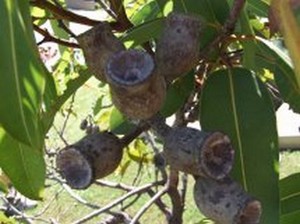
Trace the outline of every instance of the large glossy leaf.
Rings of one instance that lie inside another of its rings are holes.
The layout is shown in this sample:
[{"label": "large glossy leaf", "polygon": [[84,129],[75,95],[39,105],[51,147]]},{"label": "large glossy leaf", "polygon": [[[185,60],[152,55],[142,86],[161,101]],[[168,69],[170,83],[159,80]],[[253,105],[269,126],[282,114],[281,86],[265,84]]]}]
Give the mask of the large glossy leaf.
[{"label": "large glossy leaf", "polygon": [[148,41],[158,37],[160,35],[162,28],[164,19],[159,18],[161,19],[157,19],[149,21],[135,27],[134,27],[122,36],[121,39],[128,48],[131,48],[142,44]]},{"label": "large glossy leaf", "polygon": [[0,25],[1,29],[0,36],[0,46],[1,50],[0,63],[0,96],[1,100],[0,109],[0,122],[7,131],[15,138],[30,146],[39,147],[42,143],[43,136],[41,134],[40,125],[38,117],[40,110],[42,95],[45,83],[44,78],[44,71],[41,62],[38,58],[32,30],[28,1],[4,0],[0,2]]},{"label": "large glossy leaf", "polygon": [[[299,88],[300,86],[300,66],[299,62],[300,58],[300,46],[299,42],[300,36],[300,31],[299,26],[297,22],[296,16],[295,16],[292,8],[292,4],[290,1],[282,0],[273,0],[271,6],[276,14],[277,20],[281,22],[280,23],[279,25],[281,33],[282,33],[291,58],[293,62],[295,73],[296,83]],[[297,4],[296,0],[295,2],[295,6]]]},{"label": "large glossy leaf", "polygon": [[248,0],[247,3],[247,9],[254,13],[258,16],[263,17],[268,17],[269,7],[269,5],[265,2],[261,0]]},{"label": "large glossy leaf", "polygon": [[191,72],[182,78],[177,80],[169,86],[166,97],[165,102],[161,110],[160,109],[161,114],[165,117],[168,117],[175,113],[179,108],[183,106],[189,96],[194,89],[194,76],[193,72]]},{"label": "large glossy leaf", "polygon": [[[243,51],[243,64],[246,68],[251,69],[251,70],[255,68],[255,53],[256,46],[255,48],[256,42],[257,41],[244,41],[243,43],[242,41]],[[248,15],[244,9],[241,13],[240,20],[241,28],[241,32],[246,35],[254,35],[254,32],[250,23]]]},{"label": "large glossy leaf", "polygon": [[241,68],[235,68],[228,70],[220,70],[210,75],[204,86],[201,99],[200,120],[202,128],[207,131],[221,131],[229,135],[235,150],[235,157],[234,168],[232,174],[243,186],[251,194],[259,199],[262,203],[263,208],[262,223],[270,223],[275,224],[279,222],[279,198],[278,175],[277,171],[278,165],[278,138],[276,130],[276,122],[271,100],[263,83],[258,79],[256,75],[245,69]]},{"label": "large glossy leaf", "polygon": [[8,134],[4,129],[0,128],[0,166],[7,176],[9,176],[10,180],[18,191],[27,197],[34,199],[41,199],[43,195],[44,184],[45,176],[45,165],[42,152],[17,141]]},{"label": "large glossy leaf", "polygon": [[283,214],[280,218],[280,224],[299,224],[300,216],[300,210],[298,210],[298,211],[284,215]]},{"label": "large glossy leaf", "polygon": [[146,22],[155,19],[159,14],[161,15],[159,6],[157,2],[155,1],[151,1],[146,4],[139,10],[130,18],[131,22],[135,25],[138,25],[144,22]]},{"label": "large glossy leaf", "polygon": [[109,121],[110,131],[114,133],[115,134],[125,134],[131,129],[135,126],[134,125],[128,121],[128,119],[118,110],[117,110],[114,106],[110,115]]},{"label": "large glossy leaf", "polygon": [[286,215],[291,213],[300,212],[300,187],[299,189],[300,183],[300,173],[298,173],[289,176],[281,180],[280,181],[280,191],[281,211],[281,216]]},{"label": "large glossy leaf", "polygon": [[257,64],[259,64],[261,68],[266,68],[273,72],[275,76],[275,80],[278,87],[283,98],[290,106],[294,111],[300,113],[300,88],[297,84],[294,70],[289,57],[288,56],[285,49],[279,47],[272,42],[264,39],[259,39],[258,38],[259,42],[257,46],[259,50],[257,57]]}]

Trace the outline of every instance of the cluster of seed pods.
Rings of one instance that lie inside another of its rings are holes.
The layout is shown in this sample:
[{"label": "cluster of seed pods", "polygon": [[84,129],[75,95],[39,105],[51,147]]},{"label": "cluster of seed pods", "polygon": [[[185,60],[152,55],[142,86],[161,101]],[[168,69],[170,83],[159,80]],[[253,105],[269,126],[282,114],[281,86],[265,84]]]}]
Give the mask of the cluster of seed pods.
[{"label": "cluster of seed pods", "polygon": [[[161,36],[158,41],[154,58],[145,51],[133,49],[126,50],[124,46],[113,34],[107,23],[99,24],[77,38],[78,42],[82,49],[89,69],[99,80],[109,84],[113,103],[128,118],[136,120],[146,120],[157,135],[163,142],[163,154],[171,168],[193,175],[196,180],[194,191],[194,197],[196,204],[203,214],[220,224],[259,224],[261,209],[260,202],[246,193],[240,185],[228,177],[234,162],[234,151],[228,136],[220,132],[206,132],[186,127],[170,127],[166,125],[164,119],[157,115],[164,102],[168,84],[190,71],[198,63],[199,41],[202,24],[198,17],[184,14],[171,13],[165,20],[165,25]],[[113,134],[106,132],[96,132],[88,135],[76,143],[61,150],[57,158],[57,165],[60,172],[70,186],[77,189],[85,189],[96,179],[104,177],[113,172],[121,161],[124,144]]]}]

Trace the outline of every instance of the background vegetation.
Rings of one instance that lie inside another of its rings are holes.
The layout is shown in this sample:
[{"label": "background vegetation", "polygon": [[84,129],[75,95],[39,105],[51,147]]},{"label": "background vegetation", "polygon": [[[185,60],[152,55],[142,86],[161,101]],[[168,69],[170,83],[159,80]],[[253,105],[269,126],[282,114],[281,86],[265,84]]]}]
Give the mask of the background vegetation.
[{"label": "background vegetation", "polygon": [[[279,171],[279,154],[275,115],[276,108],[283,101],[289,104],[295,113],[300,113],[300,71],[298,62],[300,55],[298,15],[300,2],[296,0],[246,0],[197,0],[180,0],[96,1],[108,14],[107,20],[118,38],[129,48],[143,48],[154,55],[156,43],[164,26],[164,19],[171,11],[197,15],[204,21],[200,43],[199,62],[196,67],[170,84],[165,102],[160,112],[166,117],[176,115],[175,123],[185,125],[198,120],[204,131],[221,131],[229,135],[235,150],[234,166],[231,176],[240,183],[247,192],[262,202],[263,210],[261,224],[297,223],[300,215],[299,174],[292,174],[286,169],[296,169],[297,162],[285,164]],[[113,183],[100,181],[84,192],[71,191],[59,175],[55,167],[55,156],[59,149],[80,139],[85,133],[80,128],[81,121],[85,120],[90,124],[99,125],[101,130],[108,130],[120,136],[125,136],[136,127],[112,105],[107,85],[96,80],[81,60],[82,54],[77,43],[70,38],[73,34],[68,27],[69,21],[93,27],[100,22],[97,18],[91,19],[67,11],[63,0],[47,1],[37,0],[27,1],[5,0],[0,2],[0,46],[2,50],[0,61],[0,163],[1,170],[0,183],[2,191],[7,192],[11,184],[28,198],[45,200],[30,214],[15,210],[17,219],[26,222],[70,223],[114,201],[107,194],[117,198],[145,184],[155,184],[166,173],[181,183],[170,188],[179,193],[181,206],[186,203],[184,223],[205,223],[205,219],[199,214],[190,195],[186,180],[193,181],[184,174],[172,173],[167,167],[162,169],[153,163],[154,155],[161,150],[161,143],[147,130],[127,147],[122,161],[114,176],[110,176],[110,181],[117,183],[126,182],[126,187],[112,186],[113,190],[106,191],[106,187]],[[128,214],[133,218],[139,208],[149,201],[148,194],[152,197],[164,187],[165,183],[157,186],[146,188],[152,192],[138,194],[126,201],[104,211],[106,215]],[[47,71],[39,54],[46,56],[41,44],[47,42],[59,43],[59,60]],[[164,210],[156,203],[145,215],[139,222],[165,222]],[[161,198],[175,213],[177,204],[172,201],[172,193]],[[34,38],[34,30],[45,38],[37,44]],[[46,22],[50,22],[54,35],[41,26]],[[127,208],[129,202],[139,196],[143,198]],[[288,154],[284,154],[282,161],[296,159]],[[7,218],[0,214],[0,222],[8,222]],[[189,195],[185,199],[186,189]],[[76,208],[80,205],[80,213]]]}]

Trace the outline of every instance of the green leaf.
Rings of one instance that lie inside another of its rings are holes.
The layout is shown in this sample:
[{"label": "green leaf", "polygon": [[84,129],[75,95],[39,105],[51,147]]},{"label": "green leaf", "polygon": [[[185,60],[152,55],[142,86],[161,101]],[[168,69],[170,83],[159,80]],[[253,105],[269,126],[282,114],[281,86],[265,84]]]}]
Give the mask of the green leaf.
[{"label": "green leaf", "polygon": [[291,213],[293,213],[299,211],[300,213],[300,187],[299,189],[300,183],[300,173],[296,173],[289,176],[281,180],[280,181],[280,193],[281,211],[281,215],[285,215]]},{"label": "green leaf", "polygon": [[142,24],[138,26],[136,26],[131,29],[121,37],[121,39],[128,48],[132,48],[142,44],[152,39],[156,38],[160,35],[162,28],[164,19],[159,18],[159,19],[152,20],[148,22]]},{"label": "green leaf", "polygon": [[156,1],[150,1],[150,2],[146,4],[139,10],[130,18],[131,21],[135,26],[148,21],[155,19],[160,14],[160,10],[159,6]]},{"label": "green leaf", "polygon": [[212,0],[196,0],[198,1],[190,0],[173,0],[174,7],[174,11],[179,11],[179,12],[196,14],[200,15],[206,19],[207,21],[222,24],[225,22],[229,13],[229,7],[226,1]]},{"label": "green leaf", "polygon": [[32,148],[14,139],[10,135],[0,128],[0,166],[4,172],[9,178],[16,189],[21,193],[27,197],[33,199],[41,199],[43,195],[45,175],[45,165],[41,149]]},{"label": "green leaf", "polygon": [[270,223],[275,224],[279,222],[279,206],[278,167],[278,138],[276,130],[276,121],[271,99],[266,88],[256,75],[245,69],[241,68],[234,68],[230,70],[220,70],[211,74],[205,84],[202,92],[200,114],[201,127],[207,131],[221,131],[229,135],[235,150],[235,157],[234,168],[232,174],[242,185],[248,192],[259,199],[262,203],[263,208],[262,223]]},{"label": "green leaf", "polygon": [[269,5],[265,2],[261,0],[248,0],[247,3],[247,9],[252,12],[254,13],[258,16],[267,18],[268,16],[269,9]]},{"label": "green leaf", "polygon": [[[69,38],[69,34],[64,31],[56,20],[50,20],[50,22],[53,32],[55,36],[61,39],[64,39],[68,40]],[[63,54],[66,49],[66,47],[62,45],[58,45],[59,50],[61,55],[63,55]],[[69,24],[64,24],[67,25]]]},{"label": "green leaf", "polygon": [[1,210],[0,213],[0,223],[5,224],[15,224],[17,223],[16,220],[13,219],[13,217],[9,217],[9,218],[6,216],[5,215]]},{"label": "green leaf", "polygon": [[[293,11],[293,7],[290,1],[274,0],[272,2],[272,6],[273,10],[275,10],[278,21],[280,21],[280,31],[284,38],[285,44],[289,51],[289,54],[293,62],[295,74],[296,82],[297,86],[300,87],[300,67],[299,63],[300,57],[300,46],[299,42],[300,36],[300,31],[296,16],[295,16]],[[298,4],[297,0],[294,3],[294,8]]]},{"label": "green leaf", "polygon": [[126,133],[134,127],[134,125],[129,122],[126,118],[127,117],[124,117],[122,113],[114,107],[113,107],[112,111],[110,115],[110,121],[109,119],[110,126],[110,130],[115,134],[124,134]]},{"label": "green leaf", "polygon": [[[90,72],[86,69],[84,70],[80,70],[79,72],[79,76],[69,81],[65,90],[62,95],[59,96],[54,99],[50,97],[51,99],[52,104],[48,105],[48,109],[44,114],[42,118],[43,123],[46,131],[47,130],[49,129],[56,113],[71,96],[88,80],[91,76]],[[52,95],[53,98],[53,93],[51,94],[49,90],[49,95]]]},{"label": "green leaf", "polygon": [[259,38],[258,46],[259,50],[257,60],[260,64],[260,67],[269,69],[275,76],[275,81],[285,102],[289,103],[290,106],[295,112],[300,113],[300,88],[297,83],[294,70],[289,57],[288,56],[285,49],[281,48],[281,49],[273,43],[264,39]]},{"label": "green leaf", "polygon": [[172,85],[168,87],[168,89],[164,105],[160,111],[161,113],[164,117],[168,117],[175,113],[179,108],[183,106],[189,96],[194,89],[194,77],[193,72],[190,72],[190,73],[182,78],[175,81]]},{"label": "green leaf", "polygon": [[[243,43],[242,41],[243,51],[243,65],[247,68],[253,70],[255,67],[256,66],[255,61],[255,53],[256,46],[255,48],[256,42],[257,41],[244,41]],[[244,35],[250,35],[254,36],[255,35],[250,23],[250,21],[247,13],[243,10],[240,17],[241,31]]]},{"label": "green leaf", "polygon": [[0,122],[5,129],[15,138],[30,146],[39,147],[42,143],[43,137],[38,117],[39,116],[42,96],[44,90],[45,82],[44,70],[41,62],[38,58],[36,46],[34,40],[28,1],[6,0],[0,2],[0,26],[2,30],[0,33],[0,46],[1,50],[0,63],[0,97],[2,100],[0,106]]},{"label": "green leaf", "polygon": [[298,210],[298,211],[284,215],[283,214],[280,218],[280,224],[299,224],[300,216],[300,210]]}]

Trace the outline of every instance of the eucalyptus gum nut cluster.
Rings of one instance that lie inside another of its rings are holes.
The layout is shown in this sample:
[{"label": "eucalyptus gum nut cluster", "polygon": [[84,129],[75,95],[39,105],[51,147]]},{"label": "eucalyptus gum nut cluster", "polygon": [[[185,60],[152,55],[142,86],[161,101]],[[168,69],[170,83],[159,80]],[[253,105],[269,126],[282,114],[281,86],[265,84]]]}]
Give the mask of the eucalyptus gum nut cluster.
[{"label": "eucalyptus gum nut cluster", "polygon": [[234,151],[228,137],[222,133],[218,132],[212,132],[210,133],[187,127],[180,127],[172,128],[168,126],[159,118],[152,118],[149,122],[152,127],[162,140],[164,149],[164,154],[168,164],[173,168],[197,176],[199,175],[216,179],[221,179],[228,175],[232,168],[234,156]]},{"label": "eucalyptus gum nut cluster", "polygon": [[196,65],[198,60],[200,43],[199,40],[201,27],[201,23],[200,19],[194,16],[184,14],[172,13],[165,20],[164,28],[160,39],[157,44],[156,55],[156,61],[159,69],[161,73],[165,76],[168,81],[171,81],[186,73],[192,69]]},{"label": "eucalyptus gum nut cluster", "polygon": [[112,173],[118,166],[121,160],[123,152],[123,145],[117,137],[112,134],[108,132],[97,132],[88,135],[83,138],[74,144],[66,147],[60,151],[57,157],[56,162],[57,167],[62,177],[66,179],[68,185],[76,189],[85,189],[97,179],[102,178]]},{"label": "eucalyptus gum nut cluster", "polygon": [[223,180],[217,181],[210,178],[196,177],[196,180],[194,188],[194,198],[197,206],[202,213],[207,217],[220,224],[259,224],[261,215],[261,203],[255,199],[246,192],[243,189],[238,183],[229,178],[224,178]]},{"label": "eucalyptus gum nut cluster", "polygon": [[106,74],[107,80],[110,85],[112,100],[115,106],[126,116],[133,119],[148,119],[159,111],[164,101],[166,93],[165,79],[156,72],[154,62],[151,56],[146,52],[139,50],[128,50],[126,51],[121,51],[113,55],[108,62],[106,68]]},{"label": "eucalyptus gum nut cluster", "polygon": [[117,52],[125,49],[125,46],[114,36],[108,23],[104,22],[95,26],[91,29],[82,34],[77,37],[78,42],[83,51],[84,56],[88,67],[90,71],[94,74],[96,78],[103,82],[106,82],[106,78],[104,73],[106,64],[108,60],[113,54]]}]

